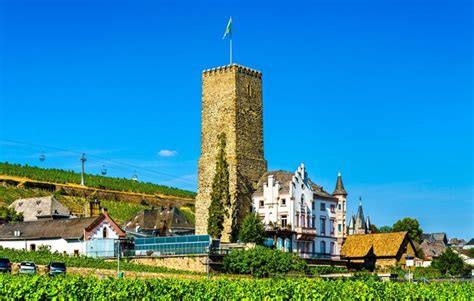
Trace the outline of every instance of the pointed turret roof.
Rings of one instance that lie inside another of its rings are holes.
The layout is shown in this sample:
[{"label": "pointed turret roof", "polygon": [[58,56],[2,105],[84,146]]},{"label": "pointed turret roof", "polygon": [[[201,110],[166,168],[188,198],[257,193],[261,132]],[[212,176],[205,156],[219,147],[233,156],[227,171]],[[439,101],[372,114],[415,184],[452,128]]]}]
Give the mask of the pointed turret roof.
[{"label": "pointed turret roof", "polygon": [[347,196],[347,192],[345,191],[342,179],[341,172],[338,172],[338,176],[337,178],[335,190],[334,189],[333,195],[340,195]]},{"label": "pointed turret roof", "polygon": [[358,229],[366,229],[366,221],[364,217],[363,208],[362,209],[361,196],[359,199],[359,205],[356,216],[355,224],[355,228]]},{"label": "pointed turret roof", "polygon": [[355,223],[355,218],[353,214],[350,219],[349,228],[350,229],[354,229]]}]

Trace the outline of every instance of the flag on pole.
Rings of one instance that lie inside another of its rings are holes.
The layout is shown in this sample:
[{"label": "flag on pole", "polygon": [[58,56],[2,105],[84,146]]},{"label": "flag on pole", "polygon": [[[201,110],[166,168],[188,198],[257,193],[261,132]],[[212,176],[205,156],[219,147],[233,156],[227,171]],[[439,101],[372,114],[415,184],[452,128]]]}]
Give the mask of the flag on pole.
[{"label": "flag on pole", "polygon": [[223,36],[223,38],[224,40],[227,35],[231,36],[230,37],[231,40],[232,38],[232,17],[230,17],[230,18],[227,25],[225,32]]}]

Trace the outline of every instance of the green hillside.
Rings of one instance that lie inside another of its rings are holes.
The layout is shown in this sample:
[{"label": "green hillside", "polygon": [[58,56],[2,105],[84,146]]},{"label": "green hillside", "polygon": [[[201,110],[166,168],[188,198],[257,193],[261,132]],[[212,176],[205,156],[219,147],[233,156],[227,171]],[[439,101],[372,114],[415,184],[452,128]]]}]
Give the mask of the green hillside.
[{"label": "green hillside", "polygon": [[[195,192],[180,189],[146,182],[140,182],[122,178],[117,178],[88,174],[85,175],[87,186],[97,188],[151,194],[160,194],[179,197],[190,198],[194,198],[196,194]],[[58,169],[49,169],[17,164],[10,164],[6,162],[4,163],[0,163],[0,174],[28,178],[34,180],[48,182],[65,184],[69,183],[74,184],[80,184],[80,173]]]}]

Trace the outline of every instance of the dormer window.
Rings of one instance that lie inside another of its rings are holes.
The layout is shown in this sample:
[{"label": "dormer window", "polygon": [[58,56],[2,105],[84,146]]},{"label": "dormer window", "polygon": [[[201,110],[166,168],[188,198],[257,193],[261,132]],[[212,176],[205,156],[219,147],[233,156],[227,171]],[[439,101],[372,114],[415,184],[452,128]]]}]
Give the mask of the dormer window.
[{"label": "dormer window", "polygon": [[102,232],[103,236],[103,238],[107,238],[107,229],[108,228],[104,227]]}]

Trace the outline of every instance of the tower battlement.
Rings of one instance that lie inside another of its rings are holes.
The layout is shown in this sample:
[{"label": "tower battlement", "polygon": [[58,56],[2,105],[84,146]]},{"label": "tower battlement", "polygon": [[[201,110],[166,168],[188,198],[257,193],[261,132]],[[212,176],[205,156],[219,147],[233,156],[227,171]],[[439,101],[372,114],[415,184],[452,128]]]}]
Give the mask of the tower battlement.
[{"label": "tower battlement", "polygon": [[203,76],[210,75],[221,72],[234,71],[238,71],[236,72],[241,73],[257,77],[257,78],[261,78],[262,76],[262,72],[248,67],[237,64],[232,64],[230,65],[226,65],[204,70],[202,71],[203,75]]}]

